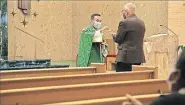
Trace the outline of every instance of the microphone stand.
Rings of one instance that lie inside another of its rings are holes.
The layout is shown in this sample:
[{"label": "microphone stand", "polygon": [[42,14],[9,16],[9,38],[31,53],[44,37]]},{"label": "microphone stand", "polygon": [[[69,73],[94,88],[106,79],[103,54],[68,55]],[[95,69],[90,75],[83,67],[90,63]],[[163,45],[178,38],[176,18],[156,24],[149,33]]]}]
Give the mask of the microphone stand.
[{"label": "microphone stand", "polygon": [[169,30],[171,32],[176,35],[178,35],[174,33],[176,32],[174,32],[166,26],[164,25],[159,25],[162,27],[163,26]]}]

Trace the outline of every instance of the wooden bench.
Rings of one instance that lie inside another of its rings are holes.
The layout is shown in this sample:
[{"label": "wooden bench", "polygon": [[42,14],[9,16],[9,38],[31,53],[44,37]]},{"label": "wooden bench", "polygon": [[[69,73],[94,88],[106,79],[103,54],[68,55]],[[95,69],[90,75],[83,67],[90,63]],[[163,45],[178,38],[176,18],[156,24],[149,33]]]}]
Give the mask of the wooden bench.
[{"label": "wooden bench", "polygon": [[158,73],[158,67],[150,66],[145,66],[133,65],[132,67],[132,71],[137,71],[150,70],[154,70],[155,74],[155,78],[159,78]]},{"label": "wooden bench", "polygon": [[[123,102],[128,101],[126,97],[113,97],[111,98],[106,98],[98,99],[86,100],[76,101],[68,102],[60,103],[44,104],[45,105],[122,105]],[[136,99],[137,99],[143,103],[143,104],[148,105],[155,99],[161,95],[162,94],[147,94],[145,95],[138,95],[132,96]]]},{"label": "wooden bench", "polygon": [[[115,70],[115,66],[116,54],[112,54],[107,56],[107,62],[106,60],[107,66],[107,70],[110,71]],[[149,66],[135,65],[133,65],[132,68],[133,71],[137,70],[135,71],[140,70],[152,70],[159,69],[157,67]]]},{"label": "wooden bench", "polygon": [[[157,75],[156,74],[157,77],[155,78],[158,78],[158,67],[152,66],[148,66],[136,65],[132,65],[132,71],[137,71],[150,70],[155,70],[155,71]],[[111,69],[112,71],[115,70],[115,63],[112,63],[111,65]],[[110,71],[110,70],[109,69],[109,71]]]},{"label": "wooden bench", "polygon": [[147,66],[137,65],[133,65],[132,68],[133,71],[137,71],[148,70],[154,70],[159,69],[157,67],[153,66]]},{"label": "wooden bench", "polygon": [[81,100],[98,99],[102,98],[119,97],[123,96],[128,93],[134,95],[153,94],[158,93],[161,91],[165,93],[169,91],[168,88],[168,84],[167,86],[166,80],[160,80],[156,79],[154,80],[142,80],[128,81],[112,82],[98,83],[82,84],[74,85],[58,86],[44,87],[30,88],[22,89],[2,90],[0,92],[0,96],[1,104],[4,105],[13,105],[17,104],[28,105],[33,104],[31,105],[38,104],[42,104],[57,103],[62,102],[77,101]]},{"label": "wooden bench", "polygon": [[83,74],[96,73],[96,68],[94,67],[73,67],[69,68],[60,68],[44,69],[40,69],[24,70],[14,70],[4,71],[0,71],[0,79],[10,78],[14,78],[29,77],[33,77],[48,76],[66,75],[79,74]]},{"label": "wooden bench", "polygon": [[106,68],[106,64],[104,63],[91,63],[91,67],[96,67],[96,72],[99,73],[105,73],[107,71]]},{"label": "wooden bench", "polygon": [[113,73],[104,73],[88,74],[84,75],[84,74],[73,75],[59,76],[52,76],[34,77],[18,78],[2,79],[0,80],[1,88],[1,90],[12,89],[28,88],[35,87],[53,86],[70,85],[75,84],[92,83],[109,82],[121,81],[136,80],[153,79],[155,79],[155,73],[153,70],[149,70],[147,71],[135,71],[131,72]]}]

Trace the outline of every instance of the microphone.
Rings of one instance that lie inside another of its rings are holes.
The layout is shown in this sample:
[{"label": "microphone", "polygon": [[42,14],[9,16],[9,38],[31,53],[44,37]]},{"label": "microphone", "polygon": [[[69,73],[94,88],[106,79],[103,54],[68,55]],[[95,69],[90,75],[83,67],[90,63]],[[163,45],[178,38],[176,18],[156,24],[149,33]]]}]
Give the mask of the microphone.
[{"label": "microphone", "polygon": [[176,35],[178,35],[174,33],[176,32],[174,32],[166,26],[164,25],[160,25],[162,28],[162,26],[166,28],[171,32]]}]

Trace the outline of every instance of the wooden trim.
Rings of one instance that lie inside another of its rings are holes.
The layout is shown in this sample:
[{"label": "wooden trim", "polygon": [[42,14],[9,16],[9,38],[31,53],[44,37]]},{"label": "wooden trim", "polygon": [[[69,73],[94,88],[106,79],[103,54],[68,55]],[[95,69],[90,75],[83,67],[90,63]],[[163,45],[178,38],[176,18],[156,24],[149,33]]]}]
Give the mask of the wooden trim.
[{"label": "wooden trim", "polygon": [[154,66],[145,66],[137,65],[133,65],[132,68],[133,71],[137,71],[146,70],[155,70],[157,68]]}]

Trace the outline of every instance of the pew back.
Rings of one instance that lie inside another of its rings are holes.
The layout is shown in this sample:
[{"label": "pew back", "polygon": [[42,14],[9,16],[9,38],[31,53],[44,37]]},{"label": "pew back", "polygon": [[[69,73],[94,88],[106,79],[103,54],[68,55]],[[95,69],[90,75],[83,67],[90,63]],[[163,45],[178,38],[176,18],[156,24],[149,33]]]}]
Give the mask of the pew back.
[{"label": "pew back", "polygon": [[76,85],[56,86],[46,87],[32,88],[22,89],[4,90],[0,91],[1,98],[1,102],[3,105],[6,104],[22,104],[26,105],[35,104],[42,104],[57,103],[62,102],[77,101],[82,100],[97,99],[102,98],[119,97],[123,96],[128,93],[132,95],[153,94],[161,92],[161,91],[165,93],[169,92],[168,87],[168,86],[165,80],[153,79],[155,80],[144,80],[128,81],[110,82],[100,83],[80,84]]},{"label": "pew back", "polygon": [[56,76],[52,76],[34,77],[16,78],[5,79],[1,79],[0,82],[1,86],[1,90],[12,89],[28,88],[37,87],[54,86],[70,85],[77,84],[93,83],[110,82],[122,81],[135,80],[153,79],[154,79],[154,72],[153,70],[150,70],[146,71],[135,71],[131,72],[113,73],[104,73],[86,74],[87,75],[82,74],[74,75]]},{"label": "pew back", "polygon": [[11,78],[16,78],[29,77],[33,77],[48,76],[61,75],[65,75],[80,74],[85,74],[94,73],[96,72],[96,68],[94,67],[72,67],[68,68],[58,68],[44,69],[40,69],[24,70],[12,70],[4,71],[0,71],[0,79]]}]

